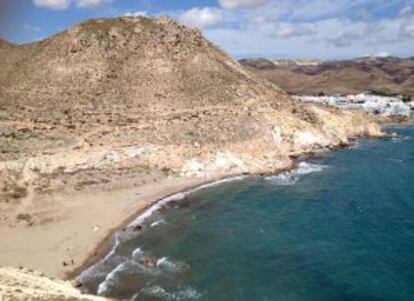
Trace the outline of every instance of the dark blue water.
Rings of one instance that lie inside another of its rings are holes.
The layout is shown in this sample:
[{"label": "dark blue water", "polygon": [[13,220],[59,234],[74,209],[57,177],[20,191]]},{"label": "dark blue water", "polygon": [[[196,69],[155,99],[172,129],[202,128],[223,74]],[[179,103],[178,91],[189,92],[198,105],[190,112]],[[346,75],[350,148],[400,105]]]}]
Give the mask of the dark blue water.
[{"label": "dark blue water", "polygon": [[414,128],[391,128],[402,137],[397,139],[360,141],[355,148],[333,152],[302,166],[301,170],[293,174],[271,178],[248,178],[200,190],[182,200],[171,203],[170,208],[153,216],[152,222],[157,222],[122,242],[104,264],[87,273],[91,287],[100,283],[99,292],[104,295],[137,300],[391,300],[414,300]]}]

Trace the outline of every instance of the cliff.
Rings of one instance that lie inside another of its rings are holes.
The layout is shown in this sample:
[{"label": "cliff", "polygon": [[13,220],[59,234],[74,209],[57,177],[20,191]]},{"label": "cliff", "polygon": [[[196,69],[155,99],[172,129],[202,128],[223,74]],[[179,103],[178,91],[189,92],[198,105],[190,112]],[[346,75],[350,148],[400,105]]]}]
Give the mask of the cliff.
[{"label": "cliff", "polygon": [[69,282],[66,282],[49,278],[40,273],[25,269],[4,268],[0,268],[0,300],[21,301],[27,300],[46,301],[60,301],[64,300],[81,301],[100,301],[109,300],[109,299],[88,295],[84,295]]}]

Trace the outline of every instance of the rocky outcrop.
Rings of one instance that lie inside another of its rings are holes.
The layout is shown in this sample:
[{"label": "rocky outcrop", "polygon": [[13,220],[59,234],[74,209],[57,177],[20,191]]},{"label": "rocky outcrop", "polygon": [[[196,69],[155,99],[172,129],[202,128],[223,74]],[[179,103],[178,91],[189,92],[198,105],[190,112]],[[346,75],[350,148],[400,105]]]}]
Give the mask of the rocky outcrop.
[{"label": "rocky outcrop", "polygon": [[40,301],[61,301],[65,300],[78,301],[99,301],[110,300],[105,298],[83,294],[69,282],[49,278],[40,273],[26,269],[4,268],[0,268],[0,300],[9,301],[23,301],[27,300]]}]

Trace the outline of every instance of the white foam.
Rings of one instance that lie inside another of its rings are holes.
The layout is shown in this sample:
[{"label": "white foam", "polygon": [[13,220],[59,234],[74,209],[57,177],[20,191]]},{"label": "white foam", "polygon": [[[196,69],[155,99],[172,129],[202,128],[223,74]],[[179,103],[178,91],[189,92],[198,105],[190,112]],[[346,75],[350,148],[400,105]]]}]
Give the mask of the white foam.
[{"label": "white foam", "polygon": [[209,183],[204,184],[197,187],[191,190],[184,192],[180,192],[167,197],[161,200],[155,204],[142,214],[135,219],[128,227],[135,227],[142,224],[157,211],[159,210],[168,203],[172,201],[184,199],[188,195],[200,190],[211,187],[230,182],[244,179],[247,176],[237,176],[235,177],[227,178]]},{"label": "white foam", "polygon": [[178,200],[183,199],[186,195],[186,193],[177,193],[165,198],[161,200],[155,204],[142,214],[135,219],[129,226],[130,227],[134,227],[142,224],[157,211],[161,209],[165,204],[174,200]]},{"label": "white foam", "polygon": [[151,228],[162,224],[167,224],[167,222],[163,219],[159,219],[161,220],[158,220],[152,223],[151,224],[150,226]]},{"label": "white foam", "polygon": [[118,277],[118,273],[123,271],[127,269],[127,266],[128,262],[124,262],[115,267],[111,272],[107,274],[105,280],[101,283],[100,283],[98,287],[97,294],[101,296],[105,296],[110,290],[111,285],[112,285],[116,282]]},{"label": "white foam", "polygon": [[399,136],[391,138],[391,141],[394,142],[403,142],[411,139],[411,137],[407,136]]},{"label": "white foam", "polygon": [[[115,240],[114,245],[110,251],[110,252],[105,255],[105,257],[100,260],[100,261],[83,271],[79,277],[81,281],[82,282],[86,282],[91,278],[101,275],[106,275],[107,273],[106,269],[105,268],[105,263],[111,259],[115,254],[115,251],[121,240],[120,235],[116,233],[115,236]],[[119,261],[123,261],[122,262],[126,260],[126,258],[124,258]]]},{"label": "white foam", "polygon": [[[107,275],[106,267],[111,259],[116,255],[115,251],[120,243],[128,238],[128,232],[133,237],[135,232],[131,231],[120,234],[115,234],[115,242],[113,247],[109,253],[104,258],[94,265],[83,271],[79,278],[83,281],[85,281],[98,275],[106,275],[106,279],[112,279],[118,271],[122,268],[126,267],[121,265],[128,263],[128,258],[123,258],[122,263],[120,264]],[[146,211],[135,219],[128,227],[133,228],[142,224],[155,213],[168,203],[175,200],[179,200],[190,194],[203,189],[219,185],[225,183],[244,179],[247,176],[238,176],[236,177],[228,178],[205,184],[195,188],[186,192],[182,192],[171,195],[161,200],[152,206]],[[136,248],[132,254],[132,259],[137,262],[139,262],[141,257],[145,257],[140,248]],[[168,270],[168,266],[172,270],[182,269],[185,264],[179,263],[175,263],[168,265],[167,263],[163,263],[166,270]],[[102,286],[101,291],[104,292],[108,282],[106,280],[99,285]],[[162,218],[161,220],[152,223],[151,226],[156,226],[163,222]]]},{"label": "white foam", "polygon": [[158,267],[169,272],[179,272],[188,267],[187,266],[185,263],[179,262],[175,262],[170,260],[166,257],[161,257],[163,258],[158,259],[157,264]]},{"label": "white foam", "polygon": [[191,193],[192,193],[203,189],[220,185],[224,183],[227,183],[242,180],[246,178],[246,176],[237,176],[235,177],[227,178],[219,180],[209,183],[204,184],[188,192]]},{"label": "white foam", "polygon": [[270,181],[278,185],[291,185],[295,184],[300,177],[302,175],[311,174],[309,173],[319,172],[326,168],[326,166],[324,165],[316,164],[305,162],[300,162],[297,168],[291,171],[282,173],[274,176],[269,176],[265,178],[265,179]]},{"label": "white foam", "polygon": [[192,300],[199,299],[202,295],[194,289],[192,288],[186,288],[177,292],[173,293],[170,293],[160,286],[151,286],[153,287],[148,287],[141,290],[141,292],[134,296],[134,298],[141,294],[148,295],[160,298],[166,300]]},{"label": "white foam", "polygon": [[135,249],[132,254],[132,259],[135,261],[139,262],[141,260],[145,258],[145,254],[143,250],[139,247]]},{"label": "white foam", "polygon": [[361,142],[357,141],[355,141],[350,147],[350,149],[360,149],[362,145],[361,146]]},{"label": "white foam", "polygon": [[311,173],[315,172],[319,172],[323,170],[323,169],[327,167],[324,165],[316,164],[305,162],[300,162],[296,171],[297,174],[301,174],[302,175]]}]

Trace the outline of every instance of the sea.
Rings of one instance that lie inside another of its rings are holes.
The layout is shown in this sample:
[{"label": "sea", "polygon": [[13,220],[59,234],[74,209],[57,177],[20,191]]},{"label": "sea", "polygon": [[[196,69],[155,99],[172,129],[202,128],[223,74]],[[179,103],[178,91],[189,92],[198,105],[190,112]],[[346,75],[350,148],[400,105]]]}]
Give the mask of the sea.
[{"label": "sea", "polygon": [[398,136],[388,139],[357,140],[352,147],[324,153],[317,157],[300,162],[295,170],[277,175],[240,177],[204,186],[187,193],[179,193],[160,202],[125,229],[114,236],[114,248],[103,260],[83,272],[80,279],[90,292],[123,300],[204,300],[208,301],[243,300],[414,300],[414,127],[406,126],[385,127],[386,132],[395,132]]}]

